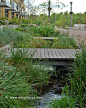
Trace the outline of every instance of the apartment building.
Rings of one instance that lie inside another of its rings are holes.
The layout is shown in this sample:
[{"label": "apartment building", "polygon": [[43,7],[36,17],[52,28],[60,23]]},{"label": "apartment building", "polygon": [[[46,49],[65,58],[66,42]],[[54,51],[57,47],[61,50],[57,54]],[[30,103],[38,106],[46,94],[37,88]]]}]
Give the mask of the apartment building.
[{"label": "apartment building", "polygon": [[22,20],[22,18],[25,19],[26,19],[26,14],[24,13],[26,13],[25,9],[24,0],[0,0],[0,16],[4,17],[8,17],[8,21],[9,20],[16,17],[19,19],[19,16]]}]

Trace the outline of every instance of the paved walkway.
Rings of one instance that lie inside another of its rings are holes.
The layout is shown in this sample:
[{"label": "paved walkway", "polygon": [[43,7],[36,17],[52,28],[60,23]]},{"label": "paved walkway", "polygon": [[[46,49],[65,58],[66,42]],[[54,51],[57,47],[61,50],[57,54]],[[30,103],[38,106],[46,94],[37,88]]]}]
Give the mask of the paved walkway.
[{"label": "paved walkway", "polygon": [[58,31],[60,31],[60,33],[65,33],[69,35],[69,36],[74,38],[76,42],[80,45],[84,43],[86,46],[86,31],[85,30],[81,30],[77,29],[79,30],[69,29],[65,29],[57,28]]},{"label": "paved walkway", "polygon": [[69,29],[65,29],[57,28],[57,30],[58,30],[62,33],[66,33],[70,36],[77,37],[86,37],[86,31],[85,30],[81,30],[77,29],[79,30]]}]

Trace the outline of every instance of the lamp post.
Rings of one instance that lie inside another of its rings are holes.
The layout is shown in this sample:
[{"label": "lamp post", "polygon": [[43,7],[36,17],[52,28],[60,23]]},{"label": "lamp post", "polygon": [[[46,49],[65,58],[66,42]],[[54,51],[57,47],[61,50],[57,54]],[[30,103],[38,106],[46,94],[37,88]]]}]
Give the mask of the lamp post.
[{"label": "lamp post", "polygon": [[52,8],[50,6],[50,0],[49,0],[49,4],[48,11],[49,11],[48,15],[49,19],[48,23],[50,23],[50,12]]},{"label": "lamp post", "polygon": [[70,29],[72,26],[72,12],[73,14],[72,9],[72,0],[70,3]]}]

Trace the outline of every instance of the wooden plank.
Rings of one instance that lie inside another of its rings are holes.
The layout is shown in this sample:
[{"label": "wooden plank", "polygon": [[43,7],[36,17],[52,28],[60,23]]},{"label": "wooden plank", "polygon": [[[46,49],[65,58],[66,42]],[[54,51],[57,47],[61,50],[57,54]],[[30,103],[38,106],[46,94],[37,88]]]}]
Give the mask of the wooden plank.
[{"label": "wooden plank", "polygon": [[67,52],[69,52],[70,55],[71,53],[71,57],[74,58],[75,58],[76,51],[73,50],[75,49],[67,49],[66,48]]},{"label": "wooden plank", "polygon": [[37,47],[36,58],[40,58],[41,53],[40,55],[40,49],[38,48]]},{"label": "wooden plank", "polygon": [[41,54],[41,58],[45,58],[44,52],[44,48],[42,48],[41,50],[40,48]]},{"label": "wooden plank", "polygon": [[44,49],[44,54],[45,58],[49,58],[49,54],[47,48]]},{"label": "wooden plank", "polygon": [[52,55],[53,53],[53,58],[57,59],[58,57],[54,49],[51,49]]},{"label": "wooden plank", "polygon": [[70,49],[64,49],[65,53],[66,51],[67,57],[68,58],[75,58],[75,54],[73,53],[72,52]]},{"label": "wooden plank", "polygon": [[51,50],[52,49],[47,49],[49,56],[49,58],[54,58],[54,56]]},{"label": "wooden plank", "polygon": [[58,50],[59,49],[53,49],[56,54],[58,59],[61,59],[62,57]]},{"label": "wooden plank", "polygon": [[60,54],[62,58],[66,58],[66,57],[63,52],[63,50],[57,49]]},{"label": "wooden plank", "polygon": [[44,49],[42,48],[38,48],[37,51],[37,58],[45,58],[44,53]]},{"label": "wooden plank", "polygon": [[32,50],[34,51],[33,57],[31,58],[37,58],[37,48],[33,48]]},{"label": "wooden plank", "polygon": [[76,50],[76,54],[79,52],[81,52],[81,49],[74,49],[75,52]]},{"label": "wooden plank", "polygon": [[67,51],[66,53],[64,49],[60,49],[66,58],[69,58],[69,55],[67,53]]}]

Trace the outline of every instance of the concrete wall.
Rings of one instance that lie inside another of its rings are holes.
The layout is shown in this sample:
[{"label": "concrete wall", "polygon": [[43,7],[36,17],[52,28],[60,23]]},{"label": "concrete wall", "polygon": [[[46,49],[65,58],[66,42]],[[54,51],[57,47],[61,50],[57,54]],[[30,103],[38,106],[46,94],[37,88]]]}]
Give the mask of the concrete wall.
[{"label": "concrete wall", "polygon": [[74,24],[74,27],[78,29],[86,30],[86,24]]},{"label": "concrete wall", "polygon": [[4,30],[2,29],[6,27],[9,28],[14,29],[18,27],[18,25],[1,25],[0,28],[0,30]]}]

